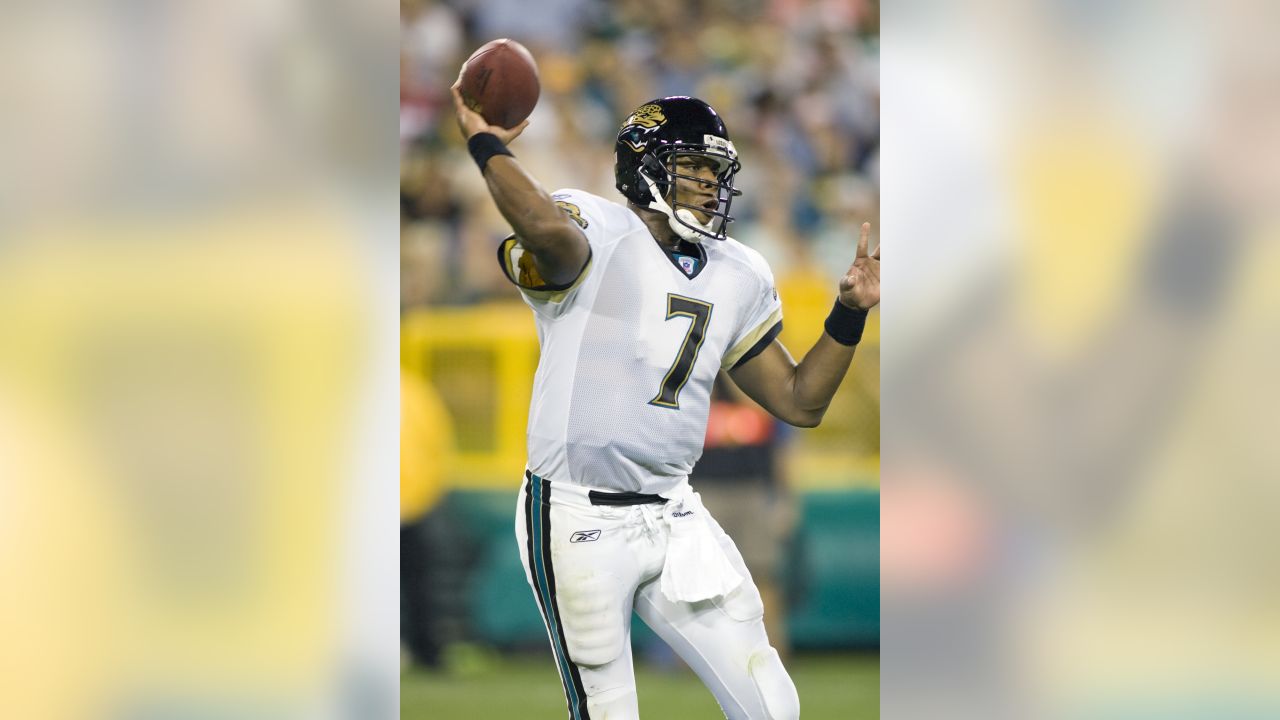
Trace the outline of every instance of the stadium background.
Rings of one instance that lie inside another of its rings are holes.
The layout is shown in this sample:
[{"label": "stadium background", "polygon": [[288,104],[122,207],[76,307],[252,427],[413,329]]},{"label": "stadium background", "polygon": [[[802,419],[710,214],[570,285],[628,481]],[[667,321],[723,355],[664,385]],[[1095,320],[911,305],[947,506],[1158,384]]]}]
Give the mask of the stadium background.
[{"label": "stadium background", "polygon": [[[786,320],[783,342],[798,356],[817,338],[838,278],[852,258],[857,224],[866,219],[879,228],[879,9],[875,2],[783,0],[648,1],[540,0],[535,9],[520,0],[404,1],[401,6],[401,212],[402,522],[426,540],[402,545],[402,566],[428,586],[429,605],[406,603],[402,612],[426,612],[445,649],[434,669],[410,661],[402,683],[402,717],[559,717],[563,707],[541,626],[511,539],[514,499],[524,461],[524,426],[538,350],[532,317],[497,267],[493,248],[507,231],[463,147],[452,114],[447,91],[466,55],[488,39],[508,36],[526,44],[539,61],[543,91],[529,127],[512,149],[547,189],[575,186],[613,199],[612,149],[618,121],[649,97],[686,93],[704,98],[722,113],[743,160],[733,235],[763,253],[775,271]],[[852,368],[821,428],[784,434],[782,475],[794,493],[797,520],[787,547],[783,582],[795,677],[808,718],[875,716],[878,696],[879,323],[876,311]],[[673,718],[714,716],[714,701],[691,674],[673,666],[637,620],[635,638],[642,712]]]}]

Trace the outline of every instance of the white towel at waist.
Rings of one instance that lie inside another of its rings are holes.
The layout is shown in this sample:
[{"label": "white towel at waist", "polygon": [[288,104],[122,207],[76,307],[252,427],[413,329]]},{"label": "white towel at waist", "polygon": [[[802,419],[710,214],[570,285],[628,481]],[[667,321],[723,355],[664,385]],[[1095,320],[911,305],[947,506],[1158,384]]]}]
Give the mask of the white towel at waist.
[{"label": "white towel at waist", "polygon": [[663,516],[670,529],[668,546],[660,586],[664,595],[673,602],[697,602],[728,594],[743,582],[743,577],[735,570],[713,532],[708,514],[699,497],[686,480],[671,491],[662,493],[668,500],[663,509]]}]

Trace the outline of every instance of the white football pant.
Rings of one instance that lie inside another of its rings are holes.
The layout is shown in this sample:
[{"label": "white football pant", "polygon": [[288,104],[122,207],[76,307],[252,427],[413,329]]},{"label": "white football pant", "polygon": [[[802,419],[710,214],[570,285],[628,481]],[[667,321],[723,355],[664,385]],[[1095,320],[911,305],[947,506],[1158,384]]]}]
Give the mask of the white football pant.
[{"label": "white football pant", "polygon": [[726,596],[693,603],[671,601],[659,589],[669,532],[660,504],[593,504],[591,495],[599,502],[641,502],[634,494],[605,493],[528,475],[518,498],[516,534],[525,571],[547,628],[567,698],[570,720],[639,720],[629,627],[633,609],[695,672],[710,689],[729,720],[793,720],[799,717],[799,701],[794,685],[766,636],[761,597],[732,541],[711,517],[712,530],[743,582]]}]

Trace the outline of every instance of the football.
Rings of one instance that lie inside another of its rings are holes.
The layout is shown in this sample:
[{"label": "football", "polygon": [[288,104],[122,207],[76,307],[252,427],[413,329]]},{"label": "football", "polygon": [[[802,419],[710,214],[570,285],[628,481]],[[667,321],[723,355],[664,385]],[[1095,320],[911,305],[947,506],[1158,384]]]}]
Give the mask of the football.
[{"label": "football", "polygon": [[460,90],[467,105],[481,114],[488,123],[510,129],[518,125],[530,115],[539,98],[540,84],[537,66],[531,53],[520,43],[505,38],[488,42],[475,51],[464,64],[460,76]]}]

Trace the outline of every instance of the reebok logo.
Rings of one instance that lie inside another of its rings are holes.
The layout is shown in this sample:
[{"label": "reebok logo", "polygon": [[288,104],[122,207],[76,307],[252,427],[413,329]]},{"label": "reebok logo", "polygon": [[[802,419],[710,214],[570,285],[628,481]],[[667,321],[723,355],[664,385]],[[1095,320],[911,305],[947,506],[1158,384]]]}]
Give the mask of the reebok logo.
[{"label": "reebok logo", "polygon": [[572,534],[570,540],[571,543],[589,542],[597,541],[602,530],[595,529],[597,530],[577,531]]},{"label": "reebok logo", "polygon": [[694,514],[693,511],[677,511],[672,513],[673,517],[686,517]]}]

